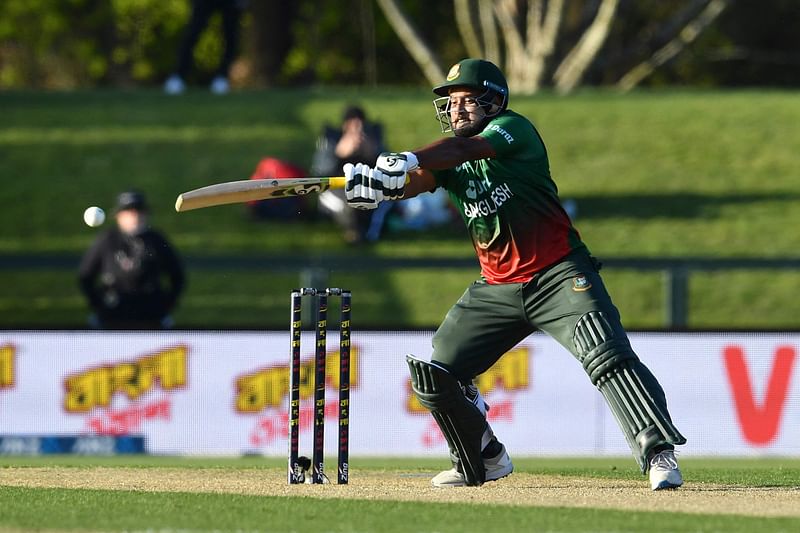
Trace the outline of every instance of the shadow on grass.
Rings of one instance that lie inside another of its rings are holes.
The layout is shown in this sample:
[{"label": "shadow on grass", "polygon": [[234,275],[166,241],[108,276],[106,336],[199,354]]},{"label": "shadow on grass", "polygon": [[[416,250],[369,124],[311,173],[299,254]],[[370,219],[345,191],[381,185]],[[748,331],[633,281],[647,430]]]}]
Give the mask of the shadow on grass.
[{"label": "shadow on grass", "polygon": [[800,194],[775,192],[759,194],[704,194],[682,193],[650,194],[627,194],[603,196],[562,196],[563,200],[574,200],[577,205],[577,211],[579,219],[621,218],[620,217],[641,219],[662,218],[690,218],[719,216],[722,209],[730,207],[743,206],[762,202],[793,203],[800,200]]}]

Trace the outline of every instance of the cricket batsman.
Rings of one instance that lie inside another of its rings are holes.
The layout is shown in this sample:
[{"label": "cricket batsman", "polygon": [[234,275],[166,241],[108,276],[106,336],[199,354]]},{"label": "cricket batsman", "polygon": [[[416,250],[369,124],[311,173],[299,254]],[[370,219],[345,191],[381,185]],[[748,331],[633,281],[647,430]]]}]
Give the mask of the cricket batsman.
[{"label": "cricket batsman", "polygon": [[532,122],[508,108],[509,92],[505,77],[495,64],[481,59],[465,59],[451,67],[444,83],[434,88],[434,106],[443,131],[455,134],[413,151],[381,154],[373,168],[362,163],[344,165],[347,203],[358,209],[375,209],[381,201],[408,198],[443,186],[468,227],[481,267],[481,277],[470,285],[449,311],[434,336],[431,363],[407,355],[413,391],[435,419],[448,443],[453,467],[432,478],[435,487],[475,486],[510,475],[514,467],[504,445],[496,438],[486,419],[487,406],[472,380],[488,369],[507,351],[538,329],[553,337],[581,363],[592,383],[599,389],[615,417],[643,474],[649,472],[652,490],[673,489],[683,484],[673,447],[687,442],[671,421],[663,388],[634,352],[599,272],[600,264],[592,256],[561,205],[551,173],[545,144]]}]

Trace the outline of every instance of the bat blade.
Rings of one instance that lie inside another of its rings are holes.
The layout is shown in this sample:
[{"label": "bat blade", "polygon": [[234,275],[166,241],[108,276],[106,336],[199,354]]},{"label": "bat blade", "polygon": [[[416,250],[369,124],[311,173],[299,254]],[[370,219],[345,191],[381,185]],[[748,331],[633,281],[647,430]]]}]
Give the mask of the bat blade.
[{"label": "bat blade", "polygon": [[335,189],[344,188],[345,184],[345,177],[307,177],[305,178],[288,178],[234,181],[215,184],[182,193],[176,198],[175,211],[182,212],[202,208],[228,204],[290,197],[322,192],[331,188]]}]

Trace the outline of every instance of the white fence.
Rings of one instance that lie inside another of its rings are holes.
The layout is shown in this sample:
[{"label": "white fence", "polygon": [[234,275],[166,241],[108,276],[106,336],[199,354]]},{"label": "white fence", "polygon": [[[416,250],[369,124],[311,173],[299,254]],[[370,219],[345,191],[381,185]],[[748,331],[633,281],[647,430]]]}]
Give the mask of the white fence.
[{"label": "white fence", "polygon": [[[285,457],[287,448],[287,403],[289,340],[286,332],[48,332],[0,331],[0,436],[6,437],[0,452],[25,452],[24,439],[33,436],[142,436],[149,454],[235,455],[249,453]],[[696,334],[652,333],[630,335],[634,348],[664,386],[674,420],[689,442],[681,448],[683,455],[800,456],[800,372],[797,368],[800,334]],[[489,418],[495,431],[514,456],[557,455],[623,455],[630,452],[607,407],[579,365],[565,350],[546,336],[536,334],[505,355],[493,369],[480,377],[479,385],[491,407]],[[446,455],[446,444],[431,418],[412,398],[404,355],[408,352],[427,359],[430,353],[431,332],[353,332],[350,429],[352,456],[407,456]],[[329,332],[327,454],[335,451],[338,338],[335,331]],[[312,383],[301,386],[301,453],[311,455]],[[314,333],[303,333],[303,376],[313,376]]]}]

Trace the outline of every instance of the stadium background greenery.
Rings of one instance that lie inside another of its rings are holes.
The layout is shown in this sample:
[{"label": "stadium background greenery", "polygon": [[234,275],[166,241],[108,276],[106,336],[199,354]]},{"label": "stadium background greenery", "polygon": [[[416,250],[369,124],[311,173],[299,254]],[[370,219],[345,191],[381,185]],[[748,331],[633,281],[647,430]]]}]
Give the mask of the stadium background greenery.
[{"label": "stadium background greenery", "polygon": [[[117,192],[127,187],[140,187],[150,196],[155,222],[186,256],[346,256],[356,265],[362,257],[472,257],[470,242],[461,225],[426,233],[394,232],[371,247],[347,247],[333,223],[312,216],[307,222],[255,222],[238,205],[178,214],[172,208],[177,193],[209,183],[248,178],[260,158],[273,155],[307,166],[323,123],[336,123],[346,103],[358,101],[385,127],[389,147],[409,150],[439,137],[428,90],[388,88],[372,90],[309,88],[237,92],[220,99],[199,90],[174,99],[155,91],[0,92],[0,173],[3,183],[0,193],[0,254],[82,253],[97,233],[83,224],[80,213],[90,204],[110,208]],[[800,142],[800,102],[792,91],[674,91],[627,94],[593,91],[562,98],[548,94],[512,98],[511,107],[534,120],[549,149],[552,171],[564,198],[574,199],[578,204],[577,227],[598,257],[796,257],[800,238],[800,184],[796,152]],[[689,328],[797,328],[800,324],[800,304],[796,296],[800,272],[775,270],[698,272],[690,277]],[[179,328],[285,328],[288,290],[299,283],[298,273],[275,272],[266,264],[259,270],[189,270],[189,287],[175,316]],[[478,269],[381,271],[367,272],[338,268],[330,272],[330,284],[349,286],[354,292],[355,324],[397,328],[435,326],[469,281],[476,277]],[[84,327],[87,307],[77,289],[74,269],[15,269],[5,266],[0,294],[0,327]],[[606,269],[605,278],[629,328],[657,329],[664,326],[664,283],[660,273]]]}]

